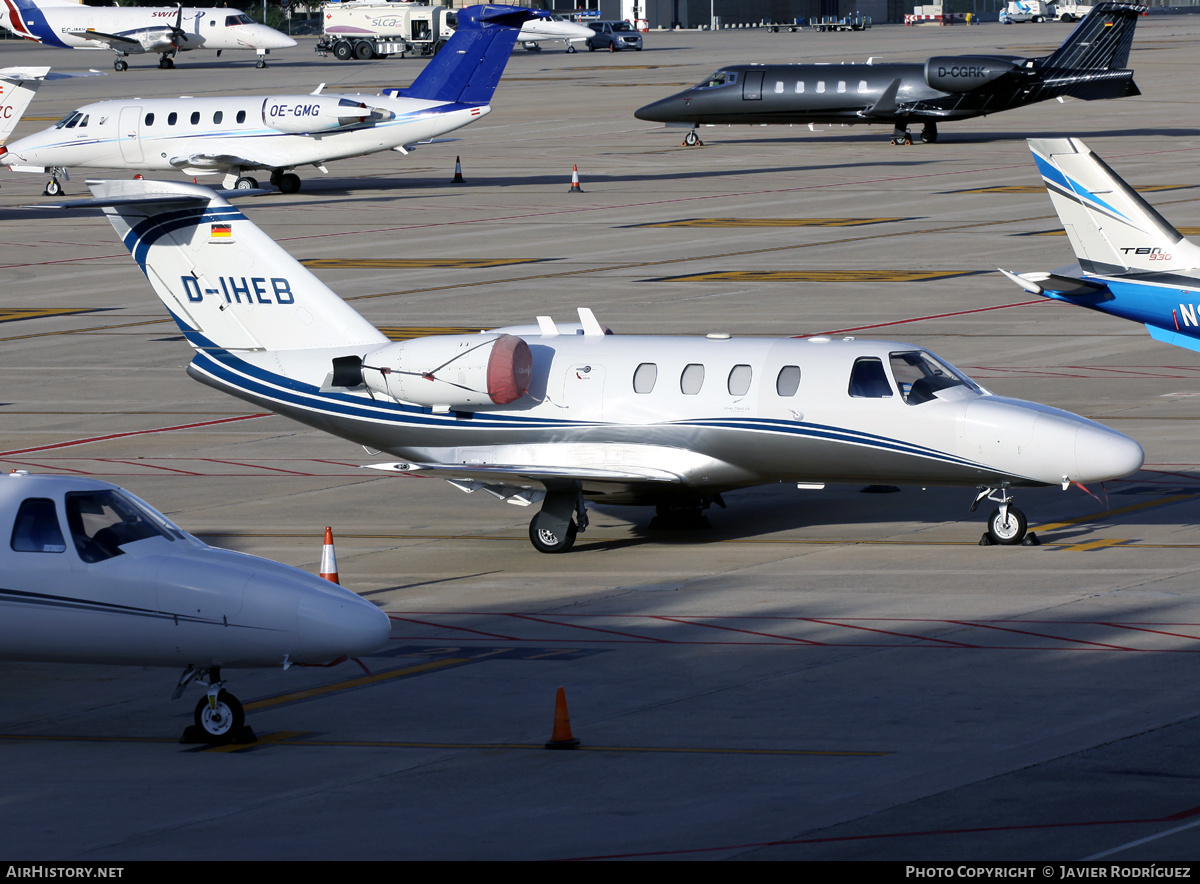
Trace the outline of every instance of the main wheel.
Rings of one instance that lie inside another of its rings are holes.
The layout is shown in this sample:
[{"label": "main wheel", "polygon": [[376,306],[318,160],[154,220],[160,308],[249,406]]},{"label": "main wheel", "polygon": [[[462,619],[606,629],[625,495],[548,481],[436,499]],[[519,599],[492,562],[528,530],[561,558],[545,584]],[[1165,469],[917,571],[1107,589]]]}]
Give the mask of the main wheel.
[{"label": "main wheel", "polygon": [[569,522],[566,531],[561,536],[553,530],[537,527],[538,518],[536,515],[530,523],[529,532],[530,541],[537,551],[548,554],[567,552],[574,544],[577,534],[577,527],[574,521]]},{"label": "main wheel", "polygon": [[233,189],[240,190],[252,190],[257,189],[258,183],[255,178],[247,176],[237,178]]},{"label": "main wheel", "polygon": [[244,726],[244,709],[239,701],[225,690],[220,690],[217,696],[215,705],[211,704],[207,694],[201,698],[196,707],[194,715],[195,725],[205,733],[211,741],[218,742],[231,739],[239,733]]},{"label": "main wheel", "polygon": [[128,67],[128,63],[123,59],[119,58],[114,61],[114,69],[118,72],[122,72],[126,71]]},{"label": "main wheel", "polygon": [[935,126],[927,125],[923,129],[920,137],[923,143],[935,143],[938,138],[938,133]]},{"label": "main wheel", "polygon": [[1027,519],[1021,510],[1010,505],[1007,509],[1007,519],[1002,519],[999,507],[989,516],[988,525],[988,534],[994,543],[1002,545],[1013,545],[1020,544],[1027,532]]},{"label": "main wheel", "polygon": [[298,192],[301,187],[301,180],[298,175],[291,173],[285,173],[280,175],[276,184],[280,191],[285,194],[293,194]]},{"label": "main wheel", "polygon": [[62,193],[62,187],[56,178],[51,178],[47,183],[44,190],[44,195],[51,196],[56,196]]},{"label": "main wheel", "polygon": [[339,60],[344,61],[353,58],[353,46],[349,41],[341,40],[333,46],[333,54]]}]

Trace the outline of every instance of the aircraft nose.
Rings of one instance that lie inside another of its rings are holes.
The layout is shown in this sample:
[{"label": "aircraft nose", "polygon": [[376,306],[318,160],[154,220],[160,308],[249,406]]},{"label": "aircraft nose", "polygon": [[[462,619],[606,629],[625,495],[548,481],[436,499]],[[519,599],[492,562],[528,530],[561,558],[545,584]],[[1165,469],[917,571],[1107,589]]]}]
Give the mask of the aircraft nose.
[{"label": "aircraft nose", "polygon": [[688,107],[687,100],[683,97],[684,94],[671,96],[644,106],[635,111],[635,117],[642,120],[665,123],[676,122],[691,122],[690,118],[684,115]]},{"label": "aircraft nose", "polygon": [[331,585],[328,589],[308,589],[300,599],[297,615],[298,632],[304,660],[326,662],[344,655],[348,657],[364,656],[379,650],[387,643],[391,630],[391,621],[383,611],[347,590]]},{"label": "aircraft nose", "polygon": [[276,49],[289,48],[297,45],[297,41],[290,37],[269,27],[258,25],[253,30],[253,41],[259,48]]},{"label": "aircraft nose", "polygon": [[1079,429],[1075,439],[1075,453],[1077,468],[1081,482],[1104,481],[1128,476],[1141,468],[1144,462],[1144,451],[1136,441],[1119,433],[1097,426],[1085,426]]}]

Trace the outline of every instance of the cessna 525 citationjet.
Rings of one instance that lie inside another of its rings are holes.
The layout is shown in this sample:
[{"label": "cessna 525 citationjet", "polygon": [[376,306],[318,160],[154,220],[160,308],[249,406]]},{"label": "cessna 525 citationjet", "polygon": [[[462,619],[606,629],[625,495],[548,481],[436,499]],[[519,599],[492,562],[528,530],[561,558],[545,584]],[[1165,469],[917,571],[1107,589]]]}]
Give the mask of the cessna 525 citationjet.
[{"label": "cessna 525 citationjet", "polygon": [[484,117],[523,22],[549,14],[510,6],[474,6],[458,11],[458,29],[440,53],[431,60],[407,89],[388,89],[378,95],[324,93],[320,87],[312,94],[109,100],[82,106],[51,127],[0,148],[0,163],[15,171],[52,174],[44,193],[56,196],[69,168],[122,168],[151,171],[179,171],[189,176],[223,174],[225,188],[255,189],[259,183],[247,172],[269,169],[271,183],[287,194],[299,191],[302,180],[291,170],[309,164],[325,172],[325,162],[390,150],[406,153],[418,143],[436,138]]},{"label": "cessna 525 citationjet", "polygon": [[295,568],[246,554],[209,547],[126,490],[84,477],[33,475],[17,470],[0,478],[0,618],[0,660],[167,667],[183,669],[174,695],[177,699],[192,681],[207,688],[195,709],[195,740],[245,740],[243,705],[225,689],[222,668],[288,668],[294,664],[324,664],[377,651],[387,643],[391,624],[386,614],[351,591]]},{"label": "cessna 525 citationjet", "polygon": [[89,50],[110,50],[115,53],[114,68],[120,73],[128,68],[127,57],[131,54],[158,53],[160,68],[173,68],[177,52],[200,49],[217,50],[252,50],[258,55],[256,67],[267,68],[265,57],[270,50],[296,46],[295,40],[265,25],[255,22],[239,9],[214,8],[87,6],[76,0],[0,0],[0,26],[20,37],[52,47]]},{"label": "cessna 525 citationjet", "polygon": [[400,459],[378,467],[394,472],[444,478],[465,491],[483,490],[515,504],[542,504],[530,524],[530,540],[539,552],[565,552],[587,525],[587,502],[703,509],[727,491],[775,482],[856,482],[971,486],[999,504],[988,523],[996,543],[1020,543],[1027,521],[1011,501],[1010,487],[1096,482],[1128,475],[1141,467],[1144,452],[1135,441],[1089,420],[1046,406],[993,395],[939,357],[913,344],[858,340],[613,335],[584,307],[576,324],[538,317],[536,324],[391,342],[224,199],[199,185],[143,180],[89,182],[95,198],[66,206],[100,206],[196,352],[187,372],[196,380],[288,417]]},{"label": "cessna 525 citationjet", "polygon": [[726,124],[893,124],[892,144],[912,144],[908,126],[922,123],[922,141],[936,142],[940,123],[973,118],[1054,98],[1069,97],[1091,100],[1140,95],[1131,70],[1126,69],[1137,18],[1147,8],[1139,3],[1107,2],[1096,5],[1053,54],[1040,58],[987,55],[938,56],[921,63],[864,63],[725,66],[697,86],[642,107],[634,113],[640,119],[693,127],[683,142],[689,146],[700,143],[695,126]]}]

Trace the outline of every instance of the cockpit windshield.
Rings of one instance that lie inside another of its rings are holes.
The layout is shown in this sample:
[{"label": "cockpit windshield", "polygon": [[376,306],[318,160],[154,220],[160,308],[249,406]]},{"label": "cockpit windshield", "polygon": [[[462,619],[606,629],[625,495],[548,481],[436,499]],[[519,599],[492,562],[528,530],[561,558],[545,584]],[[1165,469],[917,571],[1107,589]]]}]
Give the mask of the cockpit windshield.
[{"label": "cockpit windshield", "polygon": [[81,559],[89,563],[99,562],[122,554],[124,545],[151,537],[163,537],[172,540],[183,536],[182,532],[154,510],[116,491],[110,490],[69,492],[64,499],[68,526],[75,547]]},{"label": "cockpit windshield", "polygon": [[67,128],[72,128],[78,124],[84,115],[79,111],[74,111],[56,123],[54,128],[58,129]]},{"label": "cockpit windshield", "polygon": [[225,21],[225,26],[227,27],[239,25],[245,25],[254,24],[254,20],[245,14],[238,14],[234,15],[227,15]]},{"label": "cockpit windshield", "polygon": [[715,73],[698,84],[696,88],[713,88],[733,84],[737,82],[737,72],[724,71],[722,70]]},{"label": "cockpit windshield", "polygon": [[964,387],[977,393],[982,392],[977,385],[964,375],[927,352],[917,351],[891,352],[890,361],[893,376],[901,392],[903,400],[910,405],[918,405],[934,399],[937,392],[955,387]]}]

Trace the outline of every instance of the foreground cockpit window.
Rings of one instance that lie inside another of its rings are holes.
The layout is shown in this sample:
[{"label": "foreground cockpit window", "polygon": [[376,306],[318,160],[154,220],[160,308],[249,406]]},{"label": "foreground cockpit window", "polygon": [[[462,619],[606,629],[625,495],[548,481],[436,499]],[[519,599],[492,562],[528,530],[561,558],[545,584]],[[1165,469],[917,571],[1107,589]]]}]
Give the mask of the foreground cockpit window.
[{"label": "foreground cockpit window", "polygon": [[29,498],[22,503],[15,520],[10,544],[13,551],[26,552],[59,553],[66,551],[65,541],[56,515],[54,501],[43,498]]},{"label": "foreground cockpit window", "polygon": [[112,490],[68,493],[65,498],[67,522],[75,548],[83,561],[90,563],[99,562],[122,554],[122,545],[155,536],[173,539],[164,526],[132,501]]},{"label": "foreground cockpit window", "polygon": [[697,88],[714,88],[735,83],[737,76],[736,72],[719,71],[697,84]]},{"label": "foreground cockpit window", "polygon": [[874,357],[862,357],[855,361],[850,378],[849,389],[850,396],[856,398],[885,398],[893,396],[893,392],[882,363],[881,359]]},{"label": "foreground cockpit window", "polygon": [[226,16],[225,23],[227,27],[232,26],[254,24],[253,20],[243,13],[239,15],[230,15]]},{"label": "foreground cockpit window", "polygon": [[975,384],[925,351],[891,352],[890,357],[891,369],[904,401],[911,405],[918,405],[933,399],[938,391],[960,386],[978,390]]},{"label": "foreground cockpit window", "polygon": [[55,124],[55,129],[69,128],[73,128],[83,116],[79,111],[73,111]]}]

